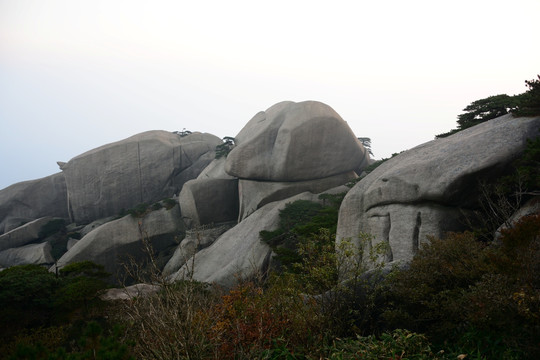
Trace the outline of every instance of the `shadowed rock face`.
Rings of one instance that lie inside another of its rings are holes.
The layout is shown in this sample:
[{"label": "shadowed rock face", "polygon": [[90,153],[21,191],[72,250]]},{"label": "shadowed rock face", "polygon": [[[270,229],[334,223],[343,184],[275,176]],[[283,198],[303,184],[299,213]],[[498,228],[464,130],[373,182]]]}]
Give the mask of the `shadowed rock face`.
[{"label": "shadowed rock face", "polygon": [[462,230],[465,224],[461,220],[463,213],[475,207],[478,199],[477,187],[479,180],[492,178],[500,173],[508,164],[522,153],[526,146],[526,140],[540,135],[540,117],[532,118],[516,118],[506,115],[455,134],[447,138],[439,139],[420,145],[389,160],[376,169],[349,191],[340,208],[337,236],[338,242],[345,238],[356,239],[361,232],[369,233],[375,236],[374,242],[385,242],[391,245],[387,260],[409,261],[428,235],[441,236],[444,232]]},{"label": "shadowed rock face", "polygon": [[218,223],[234,221],[238,218],[238,209],[239,205],[238,194],[238,179],[224,179],[207,178],[187,181],[179,195],[179,202],[181,207],[182,217],[187,227],[191,228],[214,223]]},{"label": "shadowed rock face", "polygon": [[59,173],[39,179],[17,183],[0,190],[0,234],[10,231],[18,227],[23,223],[47,216],[64,218],[68,218],[67,200],[65,179],[63,173]]},{"label": "shadowed rock face", "polygon": [[221,139],[209,134],[195,133],[182,138],[175,134],[164,131],[150,131],[136,135],[124,140],[103,146],[80,155],[61,165],[66,181],[71,220],[80,223],[86,223],[101,218],[117,214],[123,209],[127,209],[144,202],[149,203],[178,194],[185,182],[198,176],[201,171],[213,160],[216,146],[221,143]]},{"label": "shadowed rock face", "polygon": [[244,179],[281,182],[311,180],[325,178],[367,166],[369,162],[369,155],[352,132],[346,122],[329,106],[316,101],[296,102],[281,102],[254,116],[235,138],[237,146],[231,151],[227,158],[225,169],[228,174]]},{"label": "shadowed rock face", "polygon": [[184,225],[181,219],[179,207],[176,206],[168,210],[164,208],[151,212],[142,218],[136,218],[130,215],[104,224],[90,232],[69,249],[58,261],[58,265],[62,267],[70,263],[89,260],[104,266],[106,271],[112,274],[112,281],[121,281],[125,269],[121,263],[128,263],[128,258],[132,257],[137,261],[147,257],[144,247],[143,238],[149,242],[156,253],[171,250],[184,235]]}]

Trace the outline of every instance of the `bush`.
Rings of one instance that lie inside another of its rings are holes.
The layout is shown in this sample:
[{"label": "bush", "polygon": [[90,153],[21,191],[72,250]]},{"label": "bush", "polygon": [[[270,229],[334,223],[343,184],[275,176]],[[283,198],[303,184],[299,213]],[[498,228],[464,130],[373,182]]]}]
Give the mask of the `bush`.
[{"label": "bush", "polygon": [[[261,240],[268,244],[272,249],[276,255],[274,258],[277,262],[285,271],[296,272],[298,268],[297,264],[302,263],[302,255],[299,251],[299,246],[316,246],[321,254],[323,249],[334,246],[334,236],[336,231],[339,207],[343,199],[345,194],[336,194],[338,195],[326,194],[319,195],[321,199],[325,202],[322,204],[305,200],[298,200],[292,203],[288,203],[283,210],[280,211],[280,221],[278,229],[271,231],[260,231]],[[327,236],[317,236],[321,230],[328,232]],[[318,240],[316,244],[311,240]]]},{"label": "bush", "polygon": [[167,198],[163,200],[163,203],[166,209],[169,210],[173,208],[173,207],[177,205],[177,201],[173,199],[169,198]]},{"label": "bush", "polygon": [[125,326],[126,332],[125,336],[134,342],[133,352],[137,359],[177,359],[188,358],[199,359],[212,358],[214,353],[211,343],[207,338],[206,334],[214,319],[208,314],[212,306],[216,303],[218,298],[216,292],[210,290],[207,285],[193,281],[185,281],[174,284],[163,284],[162,290],[156,294],[136,298],[130,301],[124,301],[119,304],[119,310],[112,314],[114,320]]},{"label": "bush", "polygon": [[8,359],[13,360],[85,360],[89,359],[102,360],[132,360],[136,359],[131,355],[128,345],[121,341],[121,329],[115,328],[110,335],[105,334],[104,330],[97,322],[91,321],[86,326],[82,335],[78,340],[74,348],[68,351],[63,346],[53,350],[48,348],[40,342],[35,345],[20,343],[15,352]]},{"label": "bush", "polygon": [[223,157],[227,157],[230,152],[235,146],[235,140],[233,137],[229,137],[227,136],[222,139],[223,143],[219,145],[216,146],[215,153],[215,158],[218,159]]},{"label": "bush", "polygon": [[407,330],[397,329],[390,333],[384,333],[378,338],[374,336],[360,337],[360,336],[355,339],[336,340],[328,350],[328,359],[364,359],[368,360],[387,359],[442,359],[444,352],[433,353],[431,345],[427,338],[423,335],[414,333]]},{"label": "bush", "polygon": [[477,240],[472,233],[450,234],[445,240],[431,239],[429,244],[420,250],[411,263],[409,268],[396,274],[389,280],[390,300],[385,313],[385,318],[391,326],[398,327],[406,326],[412,330],[425,333],[436,343],[453,344],[465,352],[474,352],[491,359],[506,358],[538,358],[540,354],[540,322],[540,216],[536,215],[525,218],[510,229],[503,231],[502,246],[487,245]]},{"label": "bush", "polygon": [[0,272],[0,320],[2,334],[10,334],[18,330],[27,326],[40,326],[48,324],[51,320],[55,310],[54,303],[54,295],[59,287],[59,283],[54,275],[41,266],[35,265],[22,265],[9,268]]}]

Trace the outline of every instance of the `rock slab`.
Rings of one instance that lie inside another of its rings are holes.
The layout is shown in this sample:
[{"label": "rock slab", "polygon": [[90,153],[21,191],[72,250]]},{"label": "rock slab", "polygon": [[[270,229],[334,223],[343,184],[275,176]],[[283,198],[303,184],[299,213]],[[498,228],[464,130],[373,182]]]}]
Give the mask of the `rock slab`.
[{"label": "rock slab", "polygon": [[130,215],[106,223],[90,232],[70,248],[58,261],[58,266],[62,267],[70,263],[87,260],[103,265],[106,271],[112,274],[111,281],[121,281],[125,269],[122,264],[128,261],[129,256],[136,260],[146,258],[143,237],[151,244],[155,253],[161,252],[176,246],[184,235],[184,226],[181,220],[179,207],[175,206],[171,209],[162,208],[151,212],[142,218],[136,218]]}]

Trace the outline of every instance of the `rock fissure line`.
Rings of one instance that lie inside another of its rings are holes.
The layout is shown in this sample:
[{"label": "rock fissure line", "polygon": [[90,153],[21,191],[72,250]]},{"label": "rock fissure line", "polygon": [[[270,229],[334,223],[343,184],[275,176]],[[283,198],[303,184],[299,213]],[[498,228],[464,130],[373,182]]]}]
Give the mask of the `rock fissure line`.
[{"label": "rock fissure line", "polygon": [[422,223],[421,212],[418,212],[416,218],[416,223],[414,228],[412,241],[413,251],[414,253],[418,252],[419,246],[419,237],[421,225]]},{"label": "rock fissure line", "polygon": [[138,155],[137,164],[138,168],[139,192],[139,203],[142,203],[143,201],[143,197],[142,178],[141,157],[140,154],[140,141],[138,141],[137,144],[137,157]]}]

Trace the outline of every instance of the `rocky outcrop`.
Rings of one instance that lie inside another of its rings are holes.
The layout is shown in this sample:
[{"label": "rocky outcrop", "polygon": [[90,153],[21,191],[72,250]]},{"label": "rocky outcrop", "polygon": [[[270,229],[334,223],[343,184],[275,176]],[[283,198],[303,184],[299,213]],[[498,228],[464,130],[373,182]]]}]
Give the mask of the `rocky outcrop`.
[{"label": "rocky outcrop", "polygon": [[5,233],[18,227],[22,224],[45,216],[58,217],[66,219],[68,218],[66,187],[64,176],[61,172],[53,175],[39,179],[17,183],[0,190],[0,234]]},{"label": "rocky outcrop", "polygon": [[54,263],[54,259],[51,254],[51,245],[47,242],[27,245],[21,247],[8,249],[6,250],[0,251],[0,268],[6,268],[12,266],[27,264],[46,265],[50,265]]},{"label": "rocky outcrop", "polygon": [[196,179],[205,179],[209,178],[220,179],[236,179],[236,178],[226,173],[225,169],[226,159],[225,157],[221,157],[221,158],[213,160],[199,175]]},{"label": "rocky outcrop", "polygon": [[11,248],[15,248],[20,247],[27,244],[39,239],[39,234],[43,226],[55,218],[49,217],[44,217],[25,224],[2,235],[0,235],[0,251]]},{"label": "rocky outcrop", "polygon": [[306,181],[290,182],[268,182],[239,179],[240,212],[238,219],[241,221],[266,204],[275,201],[283,200],[303,192],[319,193],[324,191],[344,184],[357,178],[356,174],[352,171],[346,173],[333,176],[326,178]]},{"label": "rocky outcrop", "polygon": [[[238,279],[244,279],[263,274],[267,271],[272,255],[270,247],[260,240],[259,233],[263,230],[275,230],[279,224],[279,213],[287,203],[299,200],[320,201],[317,195],[305,192],[285,200],[270,203],[260,208],[250,216],[222,235],[210,246],[200,251],[174,274],[169,277],[170,282],[187,278],[205,282],[214,283],[227,287],[233,287]],[[340,186],[335,192],[344,191]]]},{"label": "rocky outcrop", "polygon": [[149,241],[158,257],[160,252],[171,253],[175,247],[184,236],[184,227],[178,205],[170,209],[163,208],[150,212],[140,219],[129,215],[117,220],[110,221],[90,232],[70,248],[58,261],[59,268],[73,262],[89,260],[104,266],[106,271],[113,275],[112,279],[117,281],[122,279],[124,269],[122,263],[127,262],[129,256],[137,261],[146,257],[143,238]]},{"label": "rocky outcrop", "polygon": [[176,249],[174,253],[165,266],[163,270],[163,275],[168,276],[176,272],[197,252],[211,245],[220,236],[228,230],[232,228],[237,222],[232,223],[228,223],[212,226],[202,226],[186,231],[186,237],[182,240],[180,244]]},{"label": "rocky outcrop", "polygon": [[464,225],[460,220],[462,213],[475,208],[478,200],[477,184],[480,180],[493,178],[524,150],[527,139],[540,135],[540,117],[532,118],[514,118],[507,115],[462,131],[449,137],[428,142],[403,153],[385,162],[363,179],[349,191],[340,208],[337,236],[338,242],[345,238],[356,239],[361,232],[369,233],[375,236],[374,242],[388,242],[391,251],[388,255],[388,260],[401,261],[409,261],[417,249],[426,239],[426,235],[438,236],[447,231],[463,229]]},{"label": "rocky outcrop", "polygon": [[225,167],[227,174],[244,179],[284,182],[320,179],[352,171],[368,164],[369,155],[343,119],[330,107],[322,103],[313,101],[298,102],[281,102],[254,116],[235,138],[236,146],[228,155]]},{"label": "rocky outcrop", "polygon": [[230,179],[205,178],[207,179],[198,179],[189,181],[185,183],[179,196],[179,202],[181,207],[182,217],[188,228],[196,227],[213,223],[218,223],[232,221],[238,219],[238,210],[239,206],[238,193],[238,179]]},{"label": "rocky outcrop", "polygon": [[71,221],[79,223],[88,223],[94,220],[117,214],[123,209],[127,209],[141,203],[151,203],[178,194],[184,183],[197,177],[204,168],[214,159],[215,147],[222,143],[220,139],[210,134],[194,133],[184,137],[165,131],[149,131],[126,139],[97,148],[80,155],[61,165],[66,181]]}]

